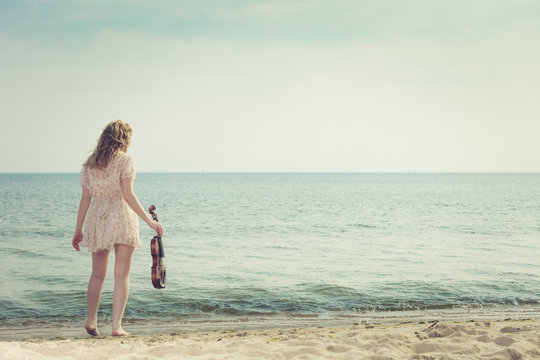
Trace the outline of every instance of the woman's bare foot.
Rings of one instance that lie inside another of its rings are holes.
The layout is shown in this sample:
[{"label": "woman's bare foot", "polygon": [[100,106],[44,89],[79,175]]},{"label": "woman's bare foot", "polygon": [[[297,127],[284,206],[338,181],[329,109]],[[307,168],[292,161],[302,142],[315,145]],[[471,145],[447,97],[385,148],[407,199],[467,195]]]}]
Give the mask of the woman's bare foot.
[{"label": "woman's bare foot", "polygon": [[100,334],[98,330],[97,331],[97,326],[92,327],[88,325],[86,325],[85,328],[88,334],[92,336],[100,336]]},{"label": "woman's bare foot", "polygon": [[117,330],[113,330],[112,332],[112,336],[129,336],[130,334],[122,329],[123,328],[121,328]]}]

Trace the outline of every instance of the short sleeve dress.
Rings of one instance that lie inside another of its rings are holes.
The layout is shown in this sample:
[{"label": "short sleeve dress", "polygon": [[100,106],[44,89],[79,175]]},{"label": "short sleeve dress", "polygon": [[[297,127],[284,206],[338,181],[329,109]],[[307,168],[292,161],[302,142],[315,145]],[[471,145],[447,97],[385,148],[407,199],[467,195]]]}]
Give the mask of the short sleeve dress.
[{"label": "short sleeve dress", "polygon": [[87,214],[81,247],[87,247],[89,252],[98,252],[105,249],[110,250],[117,244],[124,244],[139,248],[142,244],[140,239],[138,217],[123,198],[121,187],[121,180],[128,178],[135,178],[136,169],[134,160],[131,156],[124,153],[116,153],[111,159],[107,167],[102,169],[83,167],[80,173],[80,182],[82,187],[89,190],[92,199]]}]

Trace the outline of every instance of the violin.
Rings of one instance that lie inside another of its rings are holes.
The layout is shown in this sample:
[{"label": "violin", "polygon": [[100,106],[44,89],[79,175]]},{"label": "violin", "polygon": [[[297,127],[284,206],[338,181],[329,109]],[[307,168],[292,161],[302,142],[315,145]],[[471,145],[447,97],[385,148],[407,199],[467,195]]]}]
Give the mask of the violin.
[{"label": "violin", "polygon": [[[152,238],[151,242],[150,247],[153,263],[151,270],[151,275],[153,287],[157,289],[162,289],[166,287],[166,270],[164,262],[164,256],[163,243],[161,237],[156,235]],[[156,210],[155,205],[150,205],[148,209],[149,213],[151,214],[154,221],[158,221],[157,214],[153,211]]]}]

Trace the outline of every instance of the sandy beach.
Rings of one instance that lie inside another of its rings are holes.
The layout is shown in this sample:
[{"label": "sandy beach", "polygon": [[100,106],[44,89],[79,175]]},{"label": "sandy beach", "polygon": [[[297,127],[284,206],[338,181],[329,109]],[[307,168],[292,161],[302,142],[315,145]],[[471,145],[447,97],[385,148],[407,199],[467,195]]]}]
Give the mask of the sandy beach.
[{"label": "sandy beach", "polygon": [[147,336],[133,336],[125,338],[104,337],[49,340],[36,339],[22,341],[0,342],[0,359],[156,359],[160,358],[179,359],[386,359],[540,359],[540,323],[538,319],[525,320],[481,321],[453,321],[419,322],[400,324],[387,324],[335,327],[232,331],[192,332]]}]

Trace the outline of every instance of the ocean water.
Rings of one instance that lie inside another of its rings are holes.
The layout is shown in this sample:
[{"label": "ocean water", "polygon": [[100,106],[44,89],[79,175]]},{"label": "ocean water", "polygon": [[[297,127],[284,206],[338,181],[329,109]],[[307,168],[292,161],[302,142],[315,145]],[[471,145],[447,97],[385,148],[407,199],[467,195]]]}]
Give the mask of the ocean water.
[{"label": "ocean water", "polygon": [[[540,312],[540,174],[416,174],[206,173],[139,173],[135,181],[135,191],[144,207],[154,203],[163,226],[168,282],[165,290],[156,290],[151,286],[149,244],[153,232],[141,222],[141,237],[144,245],[135,252],[132,268],[131,291],[125,315],[126,322],[165,321],[171,323],[207,324],[216,321],[243,322],[252,319],[361,319],[383,317],[405,317],[409,314],[472,313],[537,317]],[[0,214],[0,320],[4,326],[57,322],[81,323],[86,316],[86,289],[92,258],[85,248],[78,253],[70,246],[81,192],[77,174],[0,174],[0,196],[4,210]],[[111,319],[114,256],[111,260],[100,309],[100,319]]]}]

